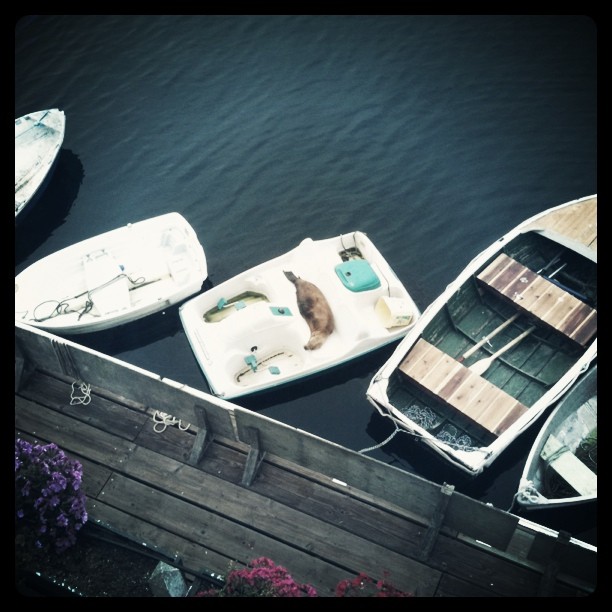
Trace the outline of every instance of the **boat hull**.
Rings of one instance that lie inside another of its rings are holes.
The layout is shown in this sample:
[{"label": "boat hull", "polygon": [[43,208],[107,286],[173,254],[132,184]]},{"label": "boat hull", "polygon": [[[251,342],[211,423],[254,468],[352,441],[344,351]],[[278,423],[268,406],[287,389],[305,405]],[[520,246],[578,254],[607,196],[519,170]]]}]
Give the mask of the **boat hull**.
[{"label": "boat hull", "polygon": [[15,217],[22,219],[25,211],[30,209],[46,187],[54,171],[65,134],[65,113],[57,109],[50,109],[25,115],[15,120]]},{"label": "boat hull", "polygon": [[597,495],[597,365],[588,370],[554,408],[542,427],[532,446],[523,471],[515,500],[519,507],[529,510],[547,509],[573,506],[596,501]]},{"label": "boat hull", "polygon": [[[503,236],[474,258],[461,273],[429,307],[369,383],[366,396],[377,411],[400,428],[413,434],[449,463],[470,476],[477,476],[496,459],[506,447],[531,425],[568,390],[597,354],[596,316],[597,298],[597,260],[596,195],[549,209],[527,220]],[[564,327],[567,322],[580,320],[581,324]],[[507,258],[516,263],[518,271],[508,265]],[[575,333],[579,325],[584,333]]]},{"label": "boat hull", "polygon": [[85,240],[53,253],[29,266],[15,278],[15,318],[27,324],[61,334],[77,334],[99,331],[134,321],[178,303],[200,291],[207,276],[207,265],[204,251],[193,229],[180,214],[174,212],[124,226]]},{"label": "boat hull", "polygon": [[[289,252],[252,268],[189,300],[179,308],[179,312],[189,343],[213,393],[227,399],[263,391],[316,374],[349,361],[401,338],[418,320],[420,311],[383,256],[363,232],[355,232],[324,240],[306,239]],[[320,325],[320,320],[305,311],[304,304],[315,299],[334,322],[333,332],[325,337],[321,347],[310,351],[307,347],[313,332],[309,324]],[[289,279],[294,275],[303,283],[298,287]],[[315,284],[317,290],[305,283]]]}]

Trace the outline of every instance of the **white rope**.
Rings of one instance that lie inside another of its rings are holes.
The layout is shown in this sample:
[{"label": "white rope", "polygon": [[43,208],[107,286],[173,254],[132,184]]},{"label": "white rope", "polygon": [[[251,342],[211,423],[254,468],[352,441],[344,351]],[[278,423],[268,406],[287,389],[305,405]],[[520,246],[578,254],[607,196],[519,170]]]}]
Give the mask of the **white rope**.
[{"label": "white rope", "polygon": [[185,426],[182,421],[168,414],[161,411],[156,410],[153,415],[154,424],[153,428],[156,433],[162,433],[168,426],[172,426],[177,425],[181,431],[186,431],[191,426],[188,422]]},{"label": "white rope", "polygon": [[[91,400],[91,385],[84,383],[79,383],[75,380],[72,384],[71,397],[70,405],[80,404],[83,405],[88,405]],[[79,390],[82,395],[80,396],[75,395],[75,385],[79,385]]]},{"label": "white rope", "polygon": [[[395,423],[396,429],[385,440],[378,444],[367,448],[362,449],[356,452],[362,453],[366,453],[379,448],[383,446],[393,439],[398,432],[404,433],[412,436],[420,440],[426,439],[423,435],[419,433],[400,428]],[[466,444],[456,443],[452,442],[451,439],[444,439],[436,436],[431,442],[439,441],[457,450],[462,450],[485,453],[488,457],[492,452],[485,452],[482,448],[470,446]]]},{"label": "white rope", "polygon": [[521,496],[530,503],[536,505],[544,501],[544,503],[548,499],[540,493],[531,480],[528,480],[525,484],[521,486],[520,490],[516,493],[513,499],[513,503],[519,496]]},{"label": "white rope", "polygon": [[371,447],[365,448],[358,451],[360,453],[365,453],[379,448],[383,446],[393,439],[396,434],[401,431],[402,431],[396,424],[396,428],[395,431],[382,442],[378,444]]}]

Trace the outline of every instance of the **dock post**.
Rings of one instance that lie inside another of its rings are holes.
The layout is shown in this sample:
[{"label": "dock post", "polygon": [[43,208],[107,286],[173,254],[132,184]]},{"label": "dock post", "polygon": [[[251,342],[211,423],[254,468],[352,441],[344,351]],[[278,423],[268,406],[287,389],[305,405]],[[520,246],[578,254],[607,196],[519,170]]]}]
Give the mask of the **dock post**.
[{"label": "dock post", "polygon": [[558,536],[555,542],[550,555],[550,560],[546,566],[542,575],[539,586],[537,596],[544,597],[552,596],[557,576],[560,570],[560,559],[562,549],[568,546],[570,541],[570,534],[565,531],[559,531]]},{"label": "dock post", "polygon": [[437,506],[435,510],[429,527],[424,539],[423,545],[419,554],[419,559],[423,561],[427,561],[436,542],[445,516],[447,507],[451,496],[454,491],[454,486],[444,483],[440,491],[441,493]]},{"label": "dock post", "polygon": [[247,442],[250,446],[250,447],[246,462],[242,480],[242,485],[249,487],[251,485],[256,475],[258,469],[266,453],[262,452],[260,448],[259,433],[257,429],[250,427],[245,429],[248,433],[249,439]]},{"label": "dock post", "polygon": [[15,342],[15,392],[18,392],[25,384],[35,368],[30,359],[28,359],[25,355],[17,339]]},{"label": "dock post", "polygon": [[195,405],[196,423],[198,430],[188,460],[189,464],[195,467],[197,467],[210,443],[212,442],[213,435],[209,425],[205,409],[201,406]]}]

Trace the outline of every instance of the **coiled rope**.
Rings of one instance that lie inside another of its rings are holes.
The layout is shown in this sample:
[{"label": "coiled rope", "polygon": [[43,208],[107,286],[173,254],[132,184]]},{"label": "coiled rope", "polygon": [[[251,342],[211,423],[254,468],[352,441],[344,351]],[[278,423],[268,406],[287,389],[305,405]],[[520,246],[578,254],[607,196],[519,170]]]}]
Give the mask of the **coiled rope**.
[{"label": "coiled rope", "polygon": [[161,433],[165,431],[168,426],[172,426],[177,425],[181,431],[185,431],[189,429],[190,425],[189,423],[185,424],[180,420],[168,414],[158,410],[156,410],[153,415],[154,424],[153,428],[156,433]]},{"label": "coiled rope", "polygon": [[[77,405],[75,404],[88,405],[91,401],[91,385],[81,382],[74,381],[72,384],[70,405]],[[78,389],[82,395],[79,396],[74,393],[76,393],[75,388],[76,385],[78,385]]]},{"label": "coiled rope", "polygon": [[[92,294],[99,290],[103,289],[122,278],[126,278],[134,287],[144,284],[146,279],[142,276],[132,279],[127,273],[121,273],[111,279],[92,289],[83,292],[74,296],[66,298],[62,300],[47,300],[40,303],[33,309],[33,319],[37,322],[43,322],[57,316],[74,313],[79,313],[78,320],[83,316],[91,311],[94,305]],[[43,316],[37,316],[38,309],[48,303],[57,303],[49,315]],[[72,309],[69,302],[76,300],[84,296],[88,296],[85,299],[85,305],[79,309]]]}]

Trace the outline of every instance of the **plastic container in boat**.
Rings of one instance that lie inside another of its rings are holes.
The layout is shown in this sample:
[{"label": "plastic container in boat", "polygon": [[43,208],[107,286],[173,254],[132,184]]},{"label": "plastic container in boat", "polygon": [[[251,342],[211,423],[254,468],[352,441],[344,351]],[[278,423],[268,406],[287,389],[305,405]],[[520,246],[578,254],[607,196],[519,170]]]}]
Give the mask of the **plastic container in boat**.
[{"label": "plastic container in boat", "polygon": [[375,312],[385,327],[389,328],[409,325],[414,317],[408,300],[402,298],[381,296],[378,300],[375,306]]}]

